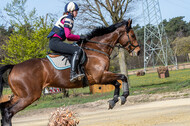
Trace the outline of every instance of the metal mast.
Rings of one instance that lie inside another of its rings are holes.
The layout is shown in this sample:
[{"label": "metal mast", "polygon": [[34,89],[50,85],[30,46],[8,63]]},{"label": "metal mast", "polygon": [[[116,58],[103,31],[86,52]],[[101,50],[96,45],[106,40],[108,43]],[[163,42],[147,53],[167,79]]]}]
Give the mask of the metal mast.
[{"label": "metal mast", "polygon": [[152,61],[152,66],[155,67],[155,65],[162,64],[166,66],[168,66],[168,62],[177,66],[177,61],[173,54],[172,50],[170,47],[170,46],[164,27],[162,21],[161,13],[160,9],[159,2],[158,0],[142,0],[143,9],[144,21],[144,63],[144,70],[145,72],[147,67]]}]

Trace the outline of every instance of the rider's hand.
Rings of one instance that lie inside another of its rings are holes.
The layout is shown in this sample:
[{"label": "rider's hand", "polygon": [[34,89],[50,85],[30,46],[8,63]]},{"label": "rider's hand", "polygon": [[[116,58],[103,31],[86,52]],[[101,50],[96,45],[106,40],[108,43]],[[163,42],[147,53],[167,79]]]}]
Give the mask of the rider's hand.
[{"label": "rider's hand", "polygon": [[83,42],[85,42],[83,43],[87,42],[86,36],[82,35],[80,36],[80,40],[78,41]]}]

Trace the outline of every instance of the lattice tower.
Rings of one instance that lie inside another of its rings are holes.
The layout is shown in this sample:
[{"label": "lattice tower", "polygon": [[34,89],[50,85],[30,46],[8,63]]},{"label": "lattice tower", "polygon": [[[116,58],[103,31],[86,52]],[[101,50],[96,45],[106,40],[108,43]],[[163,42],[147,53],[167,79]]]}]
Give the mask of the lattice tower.
[{"label": "lattice tower", "polygon": [[162,64],[166,66],[168,66],[169,63],[174,65],[177,66],[177,62],[176,57],[175,58],[172,49],[170,48],[170,44],[167,37],[162,20],[161,12],[160,10],[159,1],[157,0],[142,0],[143,9],[144,21],[144,63],[144,69],[146,72],[146,69],[150,63],[151,62],[153,67],[155,67],[155,65],[159,65]]}]

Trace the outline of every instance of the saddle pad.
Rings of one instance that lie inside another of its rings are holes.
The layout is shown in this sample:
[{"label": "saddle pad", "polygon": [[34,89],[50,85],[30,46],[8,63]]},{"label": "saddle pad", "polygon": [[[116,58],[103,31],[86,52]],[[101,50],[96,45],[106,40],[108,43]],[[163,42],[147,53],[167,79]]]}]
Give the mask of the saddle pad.
[{"label": "saddle pad", "polygon": [[64,56],[60,56],[53,58],[47,55],[48,56],[46,56],[55,68],[59,70],[63,70],[71,67],[71,66],[68,59]]}]

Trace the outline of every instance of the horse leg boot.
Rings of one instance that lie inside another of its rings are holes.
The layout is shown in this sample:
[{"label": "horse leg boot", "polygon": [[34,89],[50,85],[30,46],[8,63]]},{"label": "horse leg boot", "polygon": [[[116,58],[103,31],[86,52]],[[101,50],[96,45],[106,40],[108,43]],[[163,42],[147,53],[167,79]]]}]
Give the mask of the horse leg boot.
[{"label": "horse leg boot", "polygon": [[128,96],[129,96],[129,89],[128,80],[126,76],[124,74],[123,77],[125,79],[122,79],[122,83],[123,93],[120,97],[121,101],[121,105],[124,105]]},{"label": "horse leg boot", "polygon": [[118,99],[120,92],[120,86],[121,84],[120,83],[116,81],[114,85],[115,87],[114,95],[113,99],[108,101],[109,105],[109,108],[107,109],[113,109],[115,105],[119,100]]},{"label": "horse leg boot", "polygon": [[75,52],[72,58],[71,63],[71,69],[70,78],[70,82],[75,82],[75,81],[79,79],[77,78],[82,78],[86,75],[82,74],[77,74],[77,72],[76,72],[79,61],[81,55],[81,51],[79,50],[80,51],[75,51]]},{"label": "horse leg boot", "polygon": [[[111,82],[114,82],[116,80],[122,80],[122,83],[123,93],[120,97],[121,103],[121,105],[124,105],[126,102],[126,100],[129,95],[129,91],[128,78],[123,74],[117,74],[107,71],[105,71],[102,78],[101,83],[112,83],[114,86],[114,83]],[[114,97],[113,99],[109,101],[109,109],[113,108],[115,104],[118,100],[119,93],[116,92],[119,92],[119,85],[117,81],[117,85],[115,82],[115,87]]]}]

